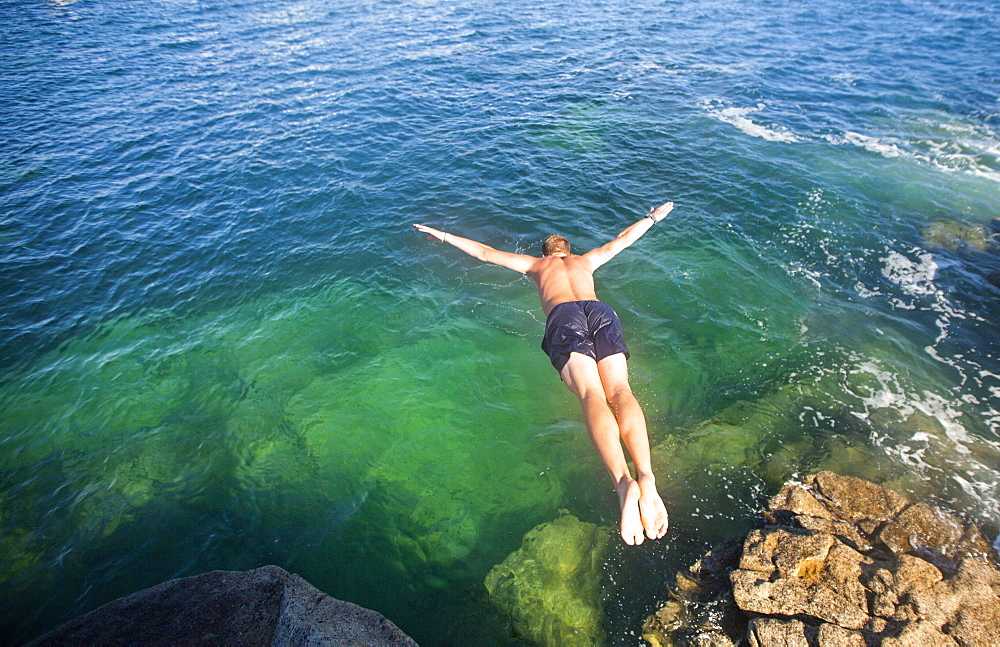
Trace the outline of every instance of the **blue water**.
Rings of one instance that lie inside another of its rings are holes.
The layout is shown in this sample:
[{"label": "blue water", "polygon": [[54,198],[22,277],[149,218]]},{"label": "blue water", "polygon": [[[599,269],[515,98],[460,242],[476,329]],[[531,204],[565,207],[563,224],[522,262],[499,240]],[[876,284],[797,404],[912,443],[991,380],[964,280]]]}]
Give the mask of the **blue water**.
[{"label": "blue water", "polygon": [[581,250],[604,243],[653,205],[674,199],[675,213],[598,274],[598,293],[624,320],[635,390],[648,415],[662,492],[673,515],[670,538],[635,549],[615,548],[606,625],[615,644],[634,644],[643,617],[666,595],[660,581],[715,541],[748,525],[783,479],[820,467],[863,476],[949,507],[992,528],[1000,521],[1000,252],[1000,6],[988,0],[842,3],[769,1],[583,2],[90,2],[1,0],[0,25],[0,632],[19,642],[120,595],[178,576],[278,563],[331,594],[381,611],[424,645],[514,641],[481,582],[532,527],[566,510],[586,520],[614,526],[615,502],[573,402],[538,348],[543,320],[529,282],[416,235],[409,223],[422,222],[505,249],[533,254],[547,233],[563,233]]}]

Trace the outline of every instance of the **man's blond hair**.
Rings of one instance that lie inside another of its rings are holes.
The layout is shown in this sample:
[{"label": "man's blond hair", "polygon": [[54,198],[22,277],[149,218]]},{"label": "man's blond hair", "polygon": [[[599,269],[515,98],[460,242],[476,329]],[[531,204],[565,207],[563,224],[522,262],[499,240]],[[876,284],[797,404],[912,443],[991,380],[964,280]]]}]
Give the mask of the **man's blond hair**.
[{"label": "man's blond hair", "polygon": [[568,255],[571,253],[571,247],[569,242],[565,237],[554,234],[552,234],[545,239],[542,246],[542,251],[544,256],[548,256],[557,253],[564,253]]}]

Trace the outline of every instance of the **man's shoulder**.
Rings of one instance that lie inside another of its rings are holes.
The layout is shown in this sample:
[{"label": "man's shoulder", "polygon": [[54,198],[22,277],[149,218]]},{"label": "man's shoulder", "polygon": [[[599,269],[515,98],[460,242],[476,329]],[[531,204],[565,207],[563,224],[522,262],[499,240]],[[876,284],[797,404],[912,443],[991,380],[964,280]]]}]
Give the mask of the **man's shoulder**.
[{"label": "man's shoulder", "polygon": [[572,255],[566,258],[568,265],[572,267],[574,271],[584,271],[592,274],[594,268],[590,257],[585,254],[583,255]]},{"label": "man's shoulder", "polygon": [[552,262],[555,257],[551,256],[542,256],[538,257],[532,257],[532,269],[535,271],[539,271],[546,267],[550,266]]}]

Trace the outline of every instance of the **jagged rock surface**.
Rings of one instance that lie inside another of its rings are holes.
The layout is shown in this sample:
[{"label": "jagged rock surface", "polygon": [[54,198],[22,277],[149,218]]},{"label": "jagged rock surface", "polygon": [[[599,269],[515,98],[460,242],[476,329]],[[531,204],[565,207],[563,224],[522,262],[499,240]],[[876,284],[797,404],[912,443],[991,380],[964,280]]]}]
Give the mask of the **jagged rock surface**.
[{"label": "jagged rock surface", "polygon": [[334,599],[315,588],[303,579],[276,566],[266,566],[246,572],[214,571],[200,575],[172,580],[111,602],[36,639],[31,646],[76,645],[258,645],[275,647],[340,645],[416,646],[415,642],[382,615],[354,604]]},{"label": "jagged rock surface", "polygon": [[977,527],[948,512],[920,502],[912,504],[895,492],[861,479],[822,472],[808,476],[800,483],[787,483],[771,501],[765,527],[720,545],[677,578],[676,600],[667,603],[645,622],[644,636],[652,645],[789,645],[818,646],[882,645],[889,647],[937,645],[981,646],[1000,644],[1000,578],[996,553]]}]

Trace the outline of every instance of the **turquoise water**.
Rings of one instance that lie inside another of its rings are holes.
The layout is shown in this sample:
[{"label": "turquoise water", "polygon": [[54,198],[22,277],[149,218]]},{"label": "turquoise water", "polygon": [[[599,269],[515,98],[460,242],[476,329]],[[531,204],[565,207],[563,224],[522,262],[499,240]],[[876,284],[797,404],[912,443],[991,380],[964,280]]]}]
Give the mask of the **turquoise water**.
[{"label": "turquoise water", "polygon": [[421,222],[513,251],[531,253],[554,230],[584,249],[604,243],[651,206],[672,198],[675,213],[598,273],[598,294],[619,312],[631,350],[633,386],[648,415],[662,492],[673,517],[668,539],[612,553],[607,626],[615,644],[635,644],[642,617],[667,595],[660,581],[723,536],[747,527],[783,479],[821,467],[877,480],[995,527],[1000,518],[1000,363],[998,359],[1000,171],[1000,15],[994,2],[614,2],[556,3],[500,2],[10,2],[0,3],[0,559],[2,634],[20,642],[106,601],[172,577],[275,563],[300,574],[327,593],[381,611],[424,645],[512,642],[504,618],[489,606],[481,582],[531,528],[567,510],[585,520],[614,526],[616,501],[585,434],[577,406],[538,348],[544,322],[529,282],[416,235],[409,223]]}]

